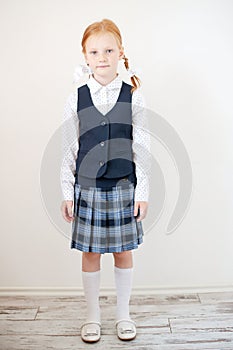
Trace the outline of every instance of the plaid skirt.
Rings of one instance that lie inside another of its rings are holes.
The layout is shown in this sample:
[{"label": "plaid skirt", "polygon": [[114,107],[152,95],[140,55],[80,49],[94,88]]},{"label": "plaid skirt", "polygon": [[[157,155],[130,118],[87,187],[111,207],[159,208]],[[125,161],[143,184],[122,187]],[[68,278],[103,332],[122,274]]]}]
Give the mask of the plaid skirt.
[{"label": "plaid skirt", "polygon": [[134,184],[127,180],[126,183],[121,183],[108,189],[99,187],[93,187],[85,188],[76,183],[74,189],[74,215],[75,219],[72,223],[72,234],[71,247],[84,252],[107,253],[119,252],[136,249],[143,241],[143,231],[142,222],[137,222],[134,213]]}]

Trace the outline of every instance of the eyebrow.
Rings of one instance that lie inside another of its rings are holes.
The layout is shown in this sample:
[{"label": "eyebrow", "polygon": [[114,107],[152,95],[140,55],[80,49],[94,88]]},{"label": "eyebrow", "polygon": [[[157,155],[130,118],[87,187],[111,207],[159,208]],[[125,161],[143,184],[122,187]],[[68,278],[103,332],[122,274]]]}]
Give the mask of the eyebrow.
[{"label": "eyebrow", "polygon": [[[112,48],[111,49],[113,48],[110,46],[103,48],[106,49]],[[98,50],[95,48],[91,48],[88,50]]]}]

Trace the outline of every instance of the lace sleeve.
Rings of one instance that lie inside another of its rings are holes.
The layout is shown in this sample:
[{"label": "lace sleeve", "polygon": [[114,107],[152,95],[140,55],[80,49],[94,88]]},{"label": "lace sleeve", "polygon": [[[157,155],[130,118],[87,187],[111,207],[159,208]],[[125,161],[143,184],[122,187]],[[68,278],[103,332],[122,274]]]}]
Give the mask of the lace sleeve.
[{"label": "lace sleeve", "polygon": [[151,140],[149,130],[149,124],[146,111],[145,104],[145,100],[139,90],[135,90],[132,97],[132,107],[133,129],[133,141],[132,145],[133,151],[133,159],[135,163],[136,169],[137,185],[135,189],[135,201],[149,201],[149,185],[151,166],[151,155],[150,151],[151,147]]},{"label": "lace sleeve", "polygon": [[79,123],[77,115],[77,92],[72,92],[66,101],[64,108],[63,114],[62,135],[62,162],[60,176],[61,186],[64,200],[73,200],[74,196],[75,171],[76,169],[76,161],[79,144],[78,145],[79,133]]}]

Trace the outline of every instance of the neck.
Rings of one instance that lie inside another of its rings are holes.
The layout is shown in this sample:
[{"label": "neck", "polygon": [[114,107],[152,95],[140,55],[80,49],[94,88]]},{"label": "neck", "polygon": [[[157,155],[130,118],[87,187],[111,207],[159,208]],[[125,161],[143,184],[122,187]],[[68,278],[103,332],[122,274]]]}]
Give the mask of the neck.
[{"label": "neck", "polygon": [[113,76],[105,77],[94,74],[92,74],[92,77],[99,83],[104,86],[109,84],[112,81],[118,76],[118,73],[117,73]]}]

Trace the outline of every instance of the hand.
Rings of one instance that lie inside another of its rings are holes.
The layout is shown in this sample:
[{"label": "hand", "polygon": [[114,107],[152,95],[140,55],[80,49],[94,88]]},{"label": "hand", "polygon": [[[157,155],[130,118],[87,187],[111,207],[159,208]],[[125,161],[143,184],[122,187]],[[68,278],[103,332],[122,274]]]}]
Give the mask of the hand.
[{"label": "hand", "polygon": [[139,222],[145,218],[147,213],[148,207],[148,202],[146,201],[135,201],[134,206],[134,216],[137,216],[138,214],[139,209],[140,211],[140,215],[136,218],[137,222]]},{"label": "hand", "polygon": [[61,207],[62,215],[65,220],[70,223],[71,222],[74,220],[73,212],[72,207],[73,209],[73,201],[71,200],[66,200],[68,201],[63,201]]}]

